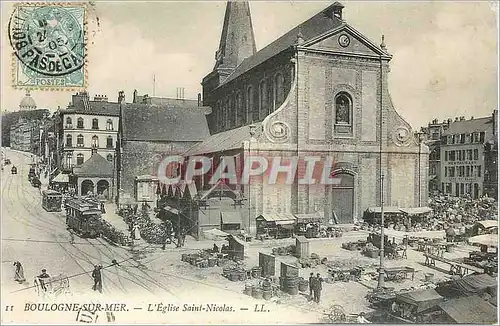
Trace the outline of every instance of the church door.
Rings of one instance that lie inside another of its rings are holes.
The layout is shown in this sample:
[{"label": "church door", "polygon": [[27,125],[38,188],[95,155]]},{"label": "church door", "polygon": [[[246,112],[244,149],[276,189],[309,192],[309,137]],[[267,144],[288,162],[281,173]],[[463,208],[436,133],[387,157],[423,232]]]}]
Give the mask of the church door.
[{"label": "church door", "polygon": [[350,174],[345,173],[341,173],[336,176],[341,179],[340,184],[332,185],[332,207],[334,218],[338,224],[349,224],[353,223],[354,217],[353,215],[354,211],[354,177]]}]

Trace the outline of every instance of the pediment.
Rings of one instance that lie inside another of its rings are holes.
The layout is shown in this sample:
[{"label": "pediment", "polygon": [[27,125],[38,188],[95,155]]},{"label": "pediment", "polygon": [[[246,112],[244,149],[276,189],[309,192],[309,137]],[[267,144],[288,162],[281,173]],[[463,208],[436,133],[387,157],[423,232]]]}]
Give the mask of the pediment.
[{"label": "pediment", "polygon": [[306,47],[312,49],[324,51],[329,51],[339,53],[375,56],[379,57],[380,56],[389,57],[391,56],[349,25],[343,23],[343,25],[307,41],[300,45],[302,47]]}]

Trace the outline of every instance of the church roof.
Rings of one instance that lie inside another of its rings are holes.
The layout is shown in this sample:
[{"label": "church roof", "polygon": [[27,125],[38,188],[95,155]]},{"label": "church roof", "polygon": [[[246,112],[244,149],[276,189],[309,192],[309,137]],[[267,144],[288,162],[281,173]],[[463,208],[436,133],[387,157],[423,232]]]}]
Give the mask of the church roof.
[{"label": "church roof", "polygon": [[204,107],[199,107],[195,105],[189,107],[179,106],[154,106],[143,104],[124,104],[122,107],[122,129],[123,139],[127,140],[146,141],[165,141],[163,142],[175,141],[200,142],[209,137],[210,135],[206,118],[206,111]]},{"label": "church roof", "polygon": [[92,156],[79,167],[75,167],[73,173],[80,177],[113,177],[113,164],[108,161],[99,154],[95,152]]},{"label": "church roof", "polygon": [[37,106],[35,101],[34,100],[31,96],[31,95],[29,91],[25,94],[27,95],[21,100],[19,107],[21,110],[36,109]]},{"label": "church roof", "polygon": [[223,81],[222,85],[226,84],[248,71],[289,48],[296,43],[299,32],[302,34],[302,38],[306,41],[342,25],[342,21],[336,17],[330,18],[330,13],[333,9],[338,7],[338,3],[334,3],[314,16],[294,28],[250,57],[245,59],[233,72],[227,79]]}]

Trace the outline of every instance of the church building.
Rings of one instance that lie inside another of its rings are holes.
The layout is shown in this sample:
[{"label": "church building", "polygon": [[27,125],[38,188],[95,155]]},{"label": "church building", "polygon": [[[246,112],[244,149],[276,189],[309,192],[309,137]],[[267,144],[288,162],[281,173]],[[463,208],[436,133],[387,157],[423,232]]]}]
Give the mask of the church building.
[{"label": "church building", "polygon": [[[228,2],[214,68],[203,80],[203,105],[212,107],[212,112],[207,116],[211,137],[187,151],[186,156],[201,155],[211,157],[216,163],[221,156],[234,156],[240,165],[248,155],[271,157],[332,157],[334,162],[330,173],[341,181],[335,184],[300,184],[297,180],[292,184],[269,184],[267,175],[252,177],[248,185],[229,185],[235,194],[229,197],[238,198],[238,205],[233,204],[231,209],[241,216],[242,228],[255,233],[257,216],[315,214],[326,220],[341,224],[353,223],[363,216],[365,209],[381,206],[381,192],[383,183],[384,205],[405,208],[427,206],[428,147],[419,142],[417,135],[394,107],[388,89],[389,64],[392,57],[387,50],[383,37],[380,45],[373,43],[343,19],[344,6],[337,1],[257,52],[248,2]],[[202,181],[197,187],[204,190],[198,198],[208,199],[216,187]],[[200,229],[212,228],[223,213],[222,211],[206,222],[197,222]],[[297,173],[304,173],[305,164],[299,160]]]}]

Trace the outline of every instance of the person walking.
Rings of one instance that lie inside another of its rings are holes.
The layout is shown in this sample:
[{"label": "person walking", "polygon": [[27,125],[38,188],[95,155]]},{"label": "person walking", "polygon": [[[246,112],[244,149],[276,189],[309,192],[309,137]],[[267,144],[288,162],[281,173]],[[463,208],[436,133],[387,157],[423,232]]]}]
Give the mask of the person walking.
[{"label": "person walking", "polygon": [[95,265],[95,267],[92,273],[92,277],[94,280],[93,290],[95,291],[98,290],[101,294],[102,292],[102,276],[101,272],[102,266],[98,265]]},{"label": "person walking", "polygon": [[310,273],[309,282],[309,296],[311,301],[313,298],[313,292],[315,284],[314,283],[315,280],[314,273]]},{"label": "person walking", "polygon": [[22,283],[25,281],[24,272],[22,265],[19,261],[15,261],[17,262],[14,262],[15,270],[15,274],[14,278],[16,282]]},{"label": "person walking", "polygon": [[315,283],[315,293],[314,291],[315,296],[314,300],[316,303],[320,303],[321,294],[322,288],[322,284],[323,280],[320,275],[319,273],[318,273],[314,283]]},{"label": "person walking", "polygon": [[39,275],[38,276],[38,280],[39,278],[41,288],[45,291],[47,291],[47,288],[45,283],[45,279],[51,278],[50,277],[50,276],[46,271],[46,269],[42,269],[42,273]]}]

